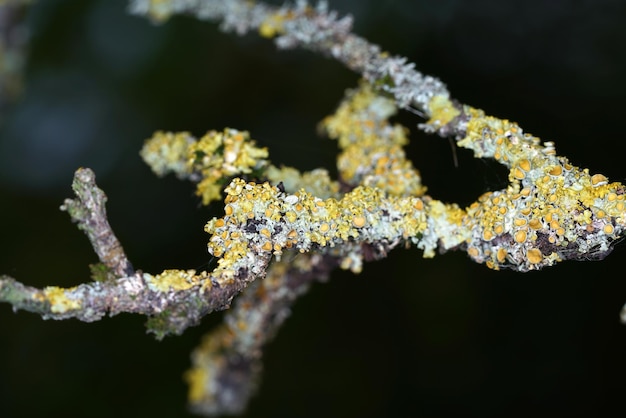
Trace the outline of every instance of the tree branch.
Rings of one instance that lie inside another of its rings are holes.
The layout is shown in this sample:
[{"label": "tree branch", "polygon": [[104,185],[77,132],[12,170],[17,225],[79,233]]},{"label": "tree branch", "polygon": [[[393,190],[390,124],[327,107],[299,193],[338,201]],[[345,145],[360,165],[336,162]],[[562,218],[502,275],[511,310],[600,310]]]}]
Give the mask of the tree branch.
[{"label": "tree branch", "polygon": [[[278,8],[242,0],[207,1],[195,0],[131,0],[131,12],[161,21],[178,12],[221,23],[222,29],[243,34],[251,30],[274,39],[279,48],[304,48],[332,57],[363,76],[361,87],[349,92],[335,114],[323,119],[322,128],[340,145],[339,178],[333,181],[325,170],[302,173],[293,168],[272,166],[266,149],[257,147],[246,132],[234,130],[211,131],[198,139],[187,133],[157,132],[145,145],[140,154],[159,176],[170,172],[197,183],[197,192],[205,205],[224,196],[224,215],[207,222],[208,251],[220,260],[214,271],[168,270],[156,275],[134,271],[107,219],[104,193],[97,187],[92,170],[78,169],[72,185],[77,198],[66,200],[62,207],[87,235],[101,262],[111,271],[111,278],[66,289],[52,286],[39,290],[24,285],[7,276],[0,276],[0,301],[54,319],[76,318],[87,322],[124,312],[148,315],[148,329],[160,338],[169,333],[179,334],[210,312],[228,308],[235,296],[254,282],[226,317],[224,326],[211,333],[194,353],[189,374],[191,407],[204,414],[241,412],[253,392],[263,348],[284,321],[294,300],[316,280],[324,280],[336,266],[361,272],[363,261],[381,258],[396,246],[413,244],[428,257],[451,250],[464,250],[470,258],[493,269],[537,270],[567,259],[600,259],[606,256],[626,229],[626,187],[568,163],[568,159],[556,155],[554,144],[525,133],[516,123],[486,115],[482,111],[452,100],[443,82],[419,72],[403,57],[393,56],[351,32],[351,17],[340,18],[321,2],[315,9],[303,2]],[[458,145],[472,150],[477,158],[492,158],[509,169],[508,187],[485,193],[466,208],[429,197],[418,173],[401,148],[408,142],[406,128],[388,121],[398,108],[414,110],[427,120],[418,126],[424,131],[455,139]],[[626,305],[620,317],[626,323]],[[278,260],[269,267],[273,255]]]},{"label": "tree branch", "polygon": [[314,281],[326,281],[331,273],[339,264],[339,258],[317,254],[289,254],[286,260],[273,263],[265,279],[256,281],[237,299],[233,307],[226,313],[223,325],[208,333],[192,354],[192,368],[184,375],[189,384],[189,398],[191,409],[195,412],[207,415],[238,414],[243,412],[250,398],[255,393],[262,369],[262,357],[265,346],[274,336],[290,314],[290,309],[300,295],[305,293]]},{"label": "tree branch", "polygon": [[77,197],[76,199],[66,199],[60,210],[68,212],[74,222],[78,223],[78,228],[86,234],[101,262],[117,277],[123,277],[132,275],[134,271],[119,241],[113,232],[108,222],[105,205],[107,198],[103,191],[96,186],[94,172],[87,168],[80,168],[75,173],[72,187]]}]

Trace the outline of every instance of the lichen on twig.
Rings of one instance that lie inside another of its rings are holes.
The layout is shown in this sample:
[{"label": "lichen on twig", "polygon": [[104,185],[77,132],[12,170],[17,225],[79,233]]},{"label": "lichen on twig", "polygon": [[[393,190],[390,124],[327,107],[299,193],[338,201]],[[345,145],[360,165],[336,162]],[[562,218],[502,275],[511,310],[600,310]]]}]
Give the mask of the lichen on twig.
[{"label": "lichen on twig", "polygon": [[[414,65],[351,33],[351,17],[340,18],[323,3],[314,8],[301,1],[293,6],[276,7],[240,0],[216,1],[182,0],[133,0],[130,11],[161,23],[179,12],[221,23],[221,29],[242,34],[255,30],[262,36],[273,38],[279,48],[305,48],[332,57],[363,76],[359,87],[349,91],[335,113],[321,121],[321,129],[339,144],[337,180],[322,168],[303,173],[294,168],[273,166],[267,149],[258,146],[249,133],[231,128],[209,132],[198,138],[186,132],[157,132],[145,143],[140,155],[159,177],[169,173],[194,182],[204,205],[224,199],[223,215],[207,221],[208,252],[219,260],[213,271],[168,270],[155,275],[134,270],[106,219],[105,194],[96,186],[94,173],[87,169],[78,169],[72,186],[77,198],[66,200],[63,207],[88,237],[107,273],[105,279],[69,288],[30,288],[7,276],[0,277],[0,300],[48,318],[91,321],[122,312],[148,315],[148,329],[159,337],[181,333],[210,312],[230,308],[234,297],[243,292],[226,315],[224,325],[210,333],[192,355],[192,368],[186,373],[192,410],[205,414],[240,413],[255,390],[263,349],[289,314],[291,304],[315,281],[325,280],[336,266],[359,273],[365,261],[382,258],[398,246],[416,246],[427,257],[453,250],[464,251],[473,260],[493,269],[536,270],[570,259],[600,259],[607,255],[626,229],[626,187],[599,174],[573,166],[565,157],[557,156],[554,144],[525,133],[516,123],[486,115],[483,111],[453,100],[442,81],[416,71]],[[509,169],[507,188],[485,193],[465,208],[428,195],[419,173],[402,150],[408,142],[407,129],[388,120],[400,109],[410,109],[424,116],[420,129],[456,140],[457,145],[472,150],[477,158],[491,158]],[[626,323],[626,306],[620,315]]]}]

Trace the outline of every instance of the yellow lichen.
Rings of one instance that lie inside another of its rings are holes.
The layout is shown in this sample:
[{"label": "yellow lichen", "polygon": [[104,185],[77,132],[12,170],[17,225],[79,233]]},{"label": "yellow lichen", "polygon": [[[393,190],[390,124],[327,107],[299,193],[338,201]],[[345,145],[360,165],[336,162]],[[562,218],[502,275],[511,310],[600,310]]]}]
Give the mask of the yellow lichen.
[{"label": "yellow lichen", "polygon": [[411,195],[418,196],[424,194],[426,190],[421,183],[419,173],[407,159],[402,148],[408,141],[406,128],[400,125],[391,125],[387,119],[397,111],[394,102],[377,94],[369,84],[363,82],[359,89],[350,92],[334,114],[324,119],[321,125],[330,138],[337,139],[341,150],[337,163],[340,175],[345,182],[355,185],[359,184],[380,189],[394,195]]},{"label": "yellow lichen", "polygon": [[266,160],[268,153],[265,148],[258,148],[247,132],[230,129],[226,129],[222,132],[210,131],[200,139],[196,139],[186,132],[175,133],[165,132],[158,132],[146,142],[141,152],[142,157],[158,175],[163,175],[169,172],[174,172],[178,177],[185,178],[199,179],[197,186],[197,194],[202,197],[203,204],[208,204],[212,201],[221,199],[221,190],[224,182],[235,175],[251,173],[255,170],[263,169],[268,164]]},{"label": "yellow lichen", "polygon": [[532,264],[537,264],[541,262],[543,258],[543,257],[540,250],[535,248],[533,248],[528,250],[527,255],[528,261]]},{"label": "yellow lichen", "polygon": [[206,387],[208,376],[207,369],[199,367],[194,367],[194,368],[187,370],[185,374],[184,373],[184,378],[188,385],[188,401],[191,403],[196,403],[202,401],[207,395]]},{"label": "yellow lichen", "polygon": [[[331,180],[327,171],[318,169],[304,174],[290,167],[275,168],[266,162],[267,151],[255,147],[247,133],[234,130],[212,131],[197,141],[186,134],[160,134],[155,136],[169,138],[165,148],[155,146],[146,154],[163,154],[165,160],[180,161],[187,147],[186,172],[201,174],[198,190],[205,203],[218,198],[226,178],[262,169],[266,178],[279,187],[266,183],[257,184],[237,177],[226,188],[224,217],[207,222],[206,230],[212,234],[208,244],[210,253],[223,258],[218,261],[219,280],[229,280],[252,251],[265,251],[280,255],[284,248],[296,248],[302,252],[309,251],[314,243],[318,247],[333,247],[354,239],[410,240],[423,249],[425,258],[433,256],[437,247],[445,249],[466,245],[471,257],[495,269],[512,264],[521,270],[536,269],[560,260],[558,252],[544,257],[539,245],[565,248],[581,234],[602,233],[612,237],[624,227],[626,206],[623,185],[609,182],[605,176],[578,169],[556,155],[552,143],[541,144],[539,139],[524,132],[516,123],[488,116],[478,109],[453,104],[446,96],[434,96],[428,104],[430,119],[427,125],[444,127],[463,113],[465,120],[465,137],[458,141],[458,145],[473,150],[476,156],[494,158],[509,168],[509,186],[503,190],[486,193],[464,210],[453,204],[444,204],[423,195],[425,191],[418,173],[406,158],[402,148],[408,141],[406,127],[390,124],[388,120],[397,110],[393,101],[381,95],[367,83],[362,83],[359,89],[350,91],[333,116],[326,117],[321,125],[331,138],[337,139],[342,151],[337,160],[341,180],[351,191],[341,195],[339,183]],[[361,268],[360,254],[353,251],[344,257],[343,264],[356,272]],[[270,37],[279,26],[280,18],[261,29]],[[603,219],[601,226],[594,222]]]},{"label": "yellow lichen", "polygon": [[62,314],[74,310],[80,309],[82,305],[80,300],[77,300],[67,294],[69,292],[70,292],[76,288],[65,289],[54,286],[43,288],[44,297],[50,304],[50,311],[53,313]]},{"label": "yellow lichen", "polygon": [[279,10],[279,11],[270,15],[262,22],[259,27],[259,34],[263,37],[268,38],[272,38],[276,36],[280,35],[284,33],[284,23],[294,17],[294,13],[290,11],[284,12],[286,11]]},{"label": "yellow lichen", "polygon": [[172,269],[170,270],[166,270],[159,274],[153,277],[149,284],[149,286],[162,292],[175,291],[182,291],[187,290],[199,284],[207,279],[207,273],[203,272],[196,276],[196,271],[192,269],[188,270],[178,270]]},{"label": "yellow lichen", "polygon": [[427,123],[429,125],[438,126],[442,126],[447,124],[460,114],[460,110],[455,107],[447,96],[436,95],[438,96],[433,96],[428,105],[430,117]]}]

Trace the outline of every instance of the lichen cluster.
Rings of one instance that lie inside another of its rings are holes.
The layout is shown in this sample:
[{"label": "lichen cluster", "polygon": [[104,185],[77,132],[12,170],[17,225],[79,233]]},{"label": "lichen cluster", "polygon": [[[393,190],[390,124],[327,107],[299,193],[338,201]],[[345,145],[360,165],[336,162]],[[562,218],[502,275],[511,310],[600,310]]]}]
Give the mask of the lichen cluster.
[{"label": "lichen cluster", "polygon": [[[290,195],[267,183],[247,183],[241,179],[234,179],[226,189],[224,217],[211,220],[205,228],[212,235],[209,242],[209,252],[220,259],[220,266],[226,266],[231,259],[230,253],[241,254],[245,248],[251,248],[256,252],[270,252],[279,258],[284,250],[293,249],[303,252],[328,247],[338,254],[345,254],[357,251],[361,243],[416,239],[427,228],[424,202],[418,197],[400,198],[385,197],[384,193],[377,189],[363,186],[355,188],[338,200],[334,198],[321,199],[303,190]],[[360,271],[361,265],[352,265],[353,270]]]},{"label": "lichen cluster", "polygon": [[[316,266],[322,265],[331,267],[325,271],[331,271],[333,262],[331,258],[324,258],[319,254],[308,253],[295,255],[273,263],[266,276],[262,281],[255,281],[235,302],[233,308],[226,312],[222,324],[203,337],[202,342],[192,353],[192,366],[184,375],[189,387],[188,396],[193,412],[211,415],[222,413],[235,414],[243,412],[246,405],[240,399],[248,399],[254,394],[263,367],[262,360],[263,347],[273,337],[290,313],[290,308],[294,301],[310,287],[309,277],[315,277],[319,280],[325,280],[326,276],[316,271]],[[233,375],[233,370],[239,371]]]},{"label": "lichen cluster", "polygon": [[407,129],[399,124],[392,125],[388,119],[396,113],[396,106],[393,100],[376,93],[371,85],[363,82],[361,88],[348,92],[347,97],[338,108],[335,114],[324,119],[321,124],[330,138],[337,139],[339,146],[342,151],[338,157],[337,164],[341,180],[352,185],[362,185],[377,188],[391,195],[399,195],[422,196],[426,190],[417,171],[406,157],[403,147],[408,144]]},{"label": "lichen cluster", "polygon": [[221,193],[225,179],[240,174],[249,174],[264,168],[268,154],[267,149],[257,147],[247,132],[227,128],[223,132],[210,131],[197,140],[187,132],[174,133],[158,131],[153,136],[144,146],[141,152],[142,157],[157,175],[162,176],[170,172],[176,174],[179,178],[200,179],[197,186],[197,194],[202,197],[202,202],[206,205],[215,200],[221,199]]},{"label": "lichen cluster", "polygon": [[[287,250],[332,252],[343,257],[342,267],[358,272],[362,269],[363,243],[414,243],[428,257],[434,256],[436,250],[464,249],[472,259],[494,269],[506,267],[524,271],[542,268],[566,259],[598,257],[609,252],[614,241],[623,232],[625,207],[623,185],[610,182],[602,175],[592,175],[569,164],[566,158],[556,156],[554,146],[526,133],[515,123],[491,117],[474,108],[453,104],[447,97],[433,96],[425,129],[435,131],[455,123],[459,132],[458,145],[473,150],[477,157],[494,159],[510,168],[509,185],[506,189],[485,193],[465,209],[427,197],[418,172],[406,158],[402,145],[407,144],[406,128],[388,121],[396,111],[394,101],[364,81],[358,89],[349,91],[335,113],[323,120],[321,125],[331,138],[337,139],[341,150],[338,160],[340,180],[347,188],[343,195],[324,169],[305,174],[288,167],[276,168],[266,159],[267,153],[237,131],[227,130],[222,134],[211,133],[197,141],[187,134],[156,134],[145,146],[142,154],[160,174],[167,168],[179,174],[181,155],[185,155],[184,174],[196,173],[200,190],[211,190],[211,197],[221,194],[220,185],[235,174],[255,171],[257,178],[270,180],[262,182],[234,178],[224,190],[226,194],[224,216],[209,221],[205,229],[210,233],[209,252],[219,258],[218,269],[229,270],[250,252],[267,252],[279,257]],[[226,165],[228,151],[236,164]]]},{"label": "lichen cluster", "polygon": [[454,106],[450,101],[434,98],[430,129],[456,121],[464,130],[464,136],[459,139],[458,145],[473,150],[476,157],[494,159],[509,168],[509,186],[503,190],[485,193],[467,208],[463,227],[473,231],[467,245],[467,251],[471,258],[492,268],[513,267],[522,271],[537,269],[568,259],[600,258],[610,252],[612,243],[623,233],[626,220],[625,187],[619,182],[610,183],[603,174],[590,174],[588,170],[575,167],[564,157],[557,156],[553,142],[542,143],[538,138],[524,132],[516,123],[485,115],[483,111],[466,106]]},{"label": "lichen cluster", "polygon": [[[197,194],[205,205],[224,198],[223,215],[207,221],[208,251],[218,261],[214,270],[169,269],[155,275],[134,270],[106,219],[105,194],[97,188],[92,170],[78,169],[73,186],[77,199],[67,199],[62,207],[87,235],[102,265],[96,272],[99,280],[66,289],[52,286],[39,290],[24,285],[7,276],[0,276],[0,301],[55,319],[76,318],[89,322],[125,311],[149,316],[148,329],[160,338],[167,334],[179,334],[210,312],[229,308],[235,296],[243,292],[225,318],[225,324],[210,334],[194,352],[192,369],[186,375],[192,409],[209,414],[241,412],[253,392],[264,344],[274,335],[295,299],[314,281],[324,281],[336,266],[359,273],[365,261],[381,258],[398,245],[416,246],[427,258],[451,250],[465,251],[471,259],[493,269],[536,270],[567,259],[598,259],[607,255],[626,228],[626,187],[599,174],[591,174],[557,155],[553,144],[523,132],[516,123],[486,115],[482,111],[453,101],[441,80],[420,73],[405,58],[383,53],[379,47],[351,33],[351,18],[340,18],[321,1],[315,9],[302,1],[280,8],[245,0],[202,1],[196,0],[132,0],[130,10],[160,23],[175,14],[190,13],[200,19],[219,20],[222,29],[243,34],[254,29],[283,48],[301,47],[328,55],[364,76],[359,88],[349,91],[335,113],[321,121],[321,130],[339,143],[338,179],[322,168],[307,172],[271,165],[266,148],[258,147],[247,132],[233,129],[210,131],[199,139],[186,132],[156,132],[144,145],[140,155],[159,177],[169,173],[197,183]],[[507,188],[486,192],[465,208],[427,195],[419,173],[407,158],[402,147],[408,143],[407,128],[389,121],[398,109],[410,109],[428,119],[419,128],[456,141],[457,145],[472,150],[477,158],[491,158],[509,168]],[[0,73],[4,72],[3,45],[0,38]],[[621,315],[626,323],[626,305]]]}]

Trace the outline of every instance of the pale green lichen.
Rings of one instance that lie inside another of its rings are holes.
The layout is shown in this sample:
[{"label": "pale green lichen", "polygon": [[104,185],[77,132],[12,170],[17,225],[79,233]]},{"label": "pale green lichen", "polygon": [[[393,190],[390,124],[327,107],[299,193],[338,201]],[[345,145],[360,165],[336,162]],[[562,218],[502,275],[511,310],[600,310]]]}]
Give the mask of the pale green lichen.
[{"label": "pale green lichen", "polygon": [[95,263],[89,265],[91,276],[92,279],[97,282],[104,282],[115,279],[115,275],[111,269],[102,263]]},{"label": "pale green lichen", "polygon": [[289,10],[280,9],[275,12],[268,15],[261,23],[258,29],[259,33],[262,37],[269,38],[273,38],[284,33],[284,26],[285,22],[294,18],[296,14]]},{"label": "pale green lichen", "polygon": [[180,178],[187,178],[190,174],[188,162],[189,158],[189,149],[191,145],[196,139],[187,132],[180,132],[176,133],[170,132],[157,131],[151,139],[147,140],[139,154],[146,163],[150,166],[154,173],[161,177],[171,172]]}]

